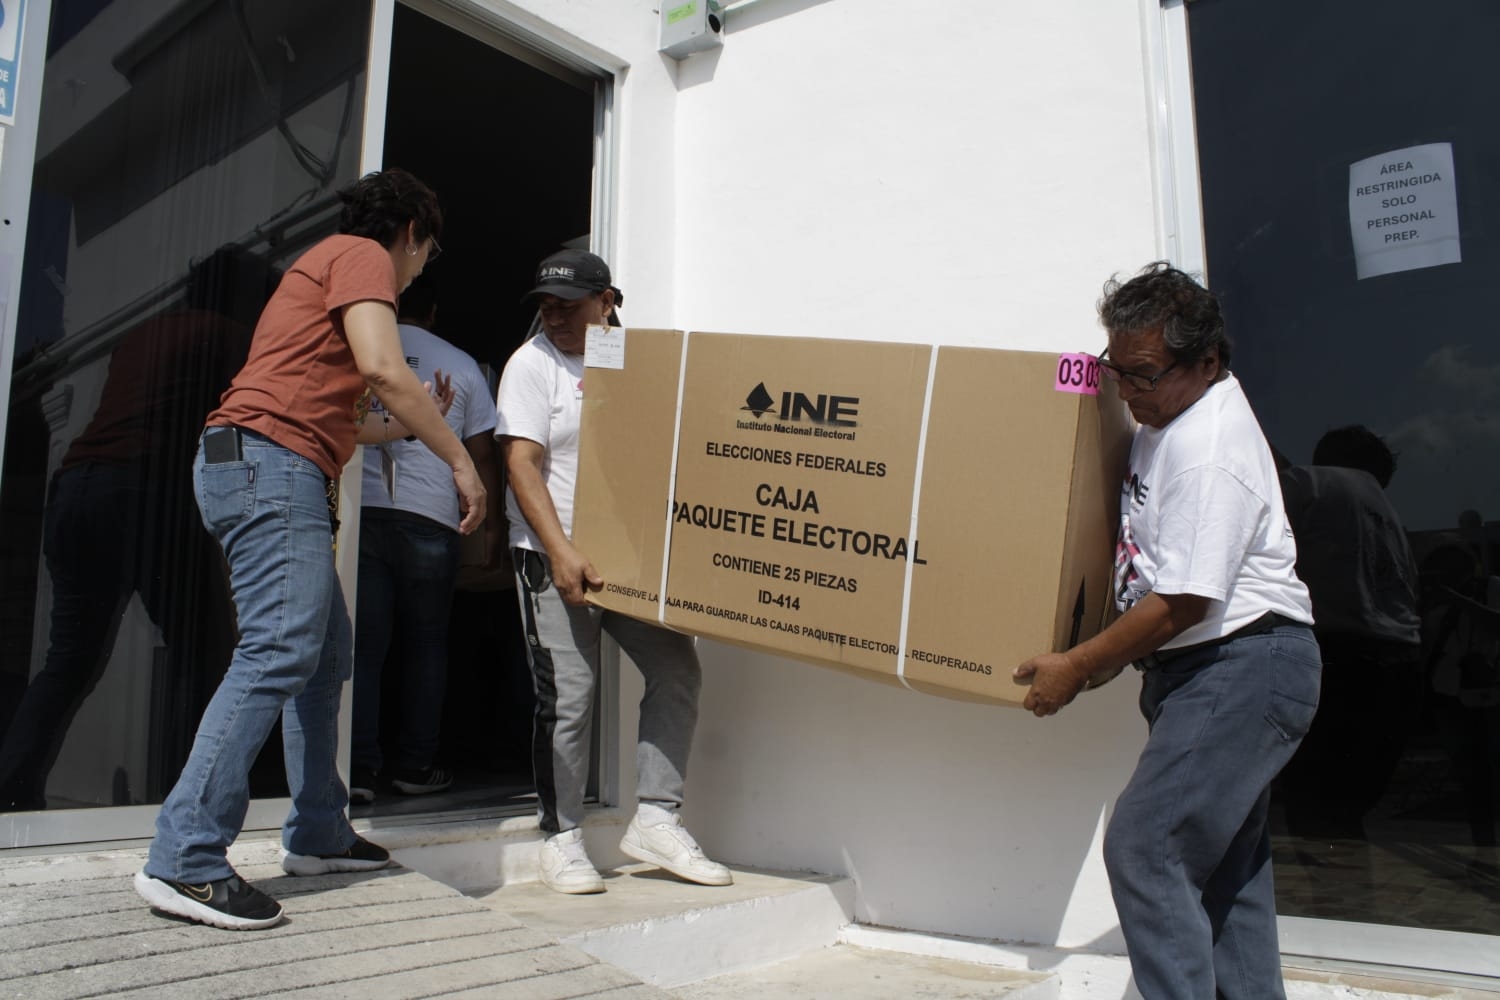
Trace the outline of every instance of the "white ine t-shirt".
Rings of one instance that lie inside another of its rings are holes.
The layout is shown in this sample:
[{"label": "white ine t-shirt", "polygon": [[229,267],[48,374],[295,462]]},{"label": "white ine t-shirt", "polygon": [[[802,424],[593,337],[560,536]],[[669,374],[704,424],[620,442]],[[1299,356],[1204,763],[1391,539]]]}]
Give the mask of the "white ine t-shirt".
[{"label": "white ine t-shirt", "polygon": [[1269,446],[1236,378],[1229,374],[1164,428],[1138,428],[1121,497],[1121,520],[1115,559],[1115,601],[1122,613],[1148,593],[1201,595],[1211,600],[1205,619],[1178,635],[1162,648],[1182,647],[1221,638],[1270,611],[1309,625],[1313,621],[1308,590],[1295,574],[1296,549]]},{"label": "white ine t-shirt", "polygon": [[[361,504],[366,507],[402,510],[422,515],[457,531],[462,518],[451,467],[420,441],[398,440],[365,447]],[[398,327],[405,358],[422,382],[432,381],[439,369],[451,377],[455,398],[444,419],[462,442],[490,431],[496,424],[487,381],[471,356],[421,327],[401,323]],[[382,449],[394,460],[394,500],[388,491],[382,473]],[[372,405],[370,420],[383,410],[377,399]]]},{"label": "white ine t-shirt", "polygon": [[[555,347],[545,333],[538,334],[519,347],[506,364],[497,393],[498,420],[494,435],[523,438],[544,446],[542,475],[565,533],[571,539],[574,493],[576,488],[584,363],[583,356],[566,354]],[[544,547],[523,516],[513,491],[507,486],[506,497],[510,546],[544,552]]]}]

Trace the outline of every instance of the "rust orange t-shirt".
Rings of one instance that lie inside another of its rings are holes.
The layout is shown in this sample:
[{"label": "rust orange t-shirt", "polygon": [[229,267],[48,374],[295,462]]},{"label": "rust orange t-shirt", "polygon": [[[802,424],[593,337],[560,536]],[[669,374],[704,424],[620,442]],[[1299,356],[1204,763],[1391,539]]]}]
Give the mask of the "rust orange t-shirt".
[{"label": "rust orange t-shirt", "polygon": [[317,464],[327,477],[336,478],[353,453],[357,428],[369,406],[369,391],[348,344],[341,309],[358,301],[377,300],[397,307],[396,271],[387,250],[372,239],[337,234],[314,245],[291,265],[258,320],[246,362],[205,422],[210,426],[233,425],[257,432]]}]

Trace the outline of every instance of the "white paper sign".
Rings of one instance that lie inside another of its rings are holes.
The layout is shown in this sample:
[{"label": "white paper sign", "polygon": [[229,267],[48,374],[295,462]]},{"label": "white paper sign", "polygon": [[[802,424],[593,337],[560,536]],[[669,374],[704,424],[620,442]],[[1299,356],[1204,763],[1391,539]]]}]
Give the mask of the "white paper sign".
[{"label": "white paper sign", "polygon": [[622,370],[625,366],[625,348],[626,330],[622,327],[590,326],[586,331],[585,367]]},{"label": "white paper sign", "polygon": [[1390,151],[1351,164],[1349,174],[1349,215],[1358,279],[1461,261],[1458,212],[1451,143],[1434,143]]}]

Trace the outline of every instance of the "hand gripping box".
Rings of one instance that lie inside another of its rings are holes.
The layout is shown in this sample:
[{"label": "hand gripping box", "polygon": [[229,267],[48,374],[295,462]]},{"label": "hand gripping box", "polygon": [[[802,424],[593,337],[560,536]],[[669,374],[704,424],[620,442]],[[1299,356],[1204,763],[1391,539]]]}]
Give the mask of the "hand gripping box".
[{"label": "hand gripping box", "polygon": [[1114,535],[1132,424],[1123,406],[1087,356],[871,342],[595,327],[589,335],[573,540],[606,581],[592,601],[608,609],[689,632],[933,694],[974,701],[1015,704],[1025,696],[1009,677],[1014,666],[1038,652],[1063,649],[1101,629],[1109,611]]}]

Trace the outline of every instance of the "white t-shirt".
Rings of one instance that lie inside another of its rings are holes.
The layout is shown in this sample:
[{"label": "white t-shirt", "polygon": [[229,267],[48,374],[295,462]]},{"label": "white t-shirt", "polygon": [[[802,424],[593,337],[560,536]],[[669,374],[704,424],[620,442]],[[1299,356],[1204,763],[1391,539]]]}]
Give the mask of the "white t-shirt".
[{"label": "white t-shirt", "polygon": [[[561,352],[543,332],[524,343],[507,362],[498,388],[496,435],[523,438],[544,446],[542,474],[564,532],[571,538],[574,495],[577,477],[579,435],[585,358]],[[511,546],[543,552],[544,547],[522,513],[513,491],[507,486],[506,497]]]},{"label": "white t-shirt", "polygon": [[[422,515],[457,531],[461,518],[459,499],[451,468],[420,441],[397,440],[383,444],[366,446],[362,476],[361,507],[395,509]],[[497,422],[487,381],[472,356],[418,326],[401,324],[398,328],[406,361],[422,382],[433,381],[436,369],[451,377],[456,397],[446,416],[447,423],[461,440],[490,432]],[[390,457],[394,467],[394,501],[382,476],[383,451]],[[379,400],[374,399],[367,420],[380,421],[383,408]]]},{"label": "white t-shirt", "polygon": [[1308,590],[1295,574],[1296,550],[1270,449],[1237,380],[1229,374],[1164,428],[1141,427],[1136,431],[1121,499],[1121,521],[1116,551],[1115,601],[1122,613],[1148,593],[1201,595],[1212,600],[1204,620],[1181,633],[1162,648],[1169,649],[1219,639],[1271,611],[1308,624],[1313,621]]}]

